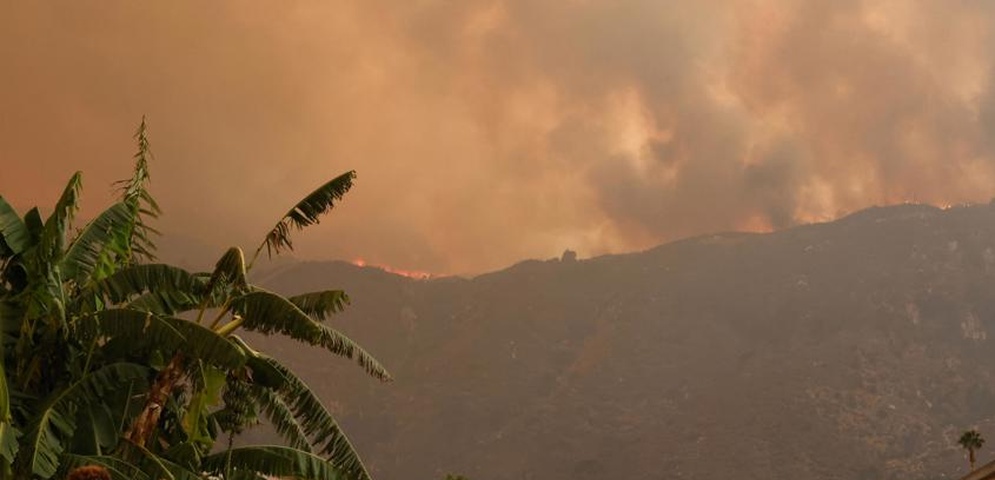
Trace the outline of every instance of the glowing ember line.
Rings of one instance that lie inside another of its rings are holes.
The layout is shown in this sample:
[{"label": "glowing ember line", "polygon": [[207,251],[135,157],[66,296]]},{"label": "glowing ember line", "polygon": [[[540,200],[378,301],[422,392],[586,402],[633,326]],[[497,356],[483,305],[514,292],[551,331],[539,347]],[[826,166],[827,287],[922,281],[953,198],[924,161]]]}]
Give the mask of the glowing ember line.
[{"label": "glowing ember line", "polygon": [[351,263],[356,266],[366,268],[374,268],[393,274],[408,278],[419,279],[428,279],[433,277],[434,275],[428,272],[413,270],[409,270],[396,268],[385,265],[370,264],[361,258],[356,258]]}]

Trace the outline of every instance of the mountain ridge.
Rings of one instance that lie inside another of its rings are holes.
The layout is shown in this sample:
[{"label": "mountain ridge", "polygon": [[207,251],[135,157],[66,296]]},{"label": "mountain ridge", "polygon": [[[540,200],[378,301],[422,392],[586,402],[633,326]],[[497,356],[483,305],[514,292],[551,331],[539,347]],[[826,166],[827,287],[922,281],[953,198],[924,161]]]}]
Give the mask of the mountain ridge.
[{"label": "mountain ridge", "polygon": [[343,263],[302,262],[283,267],[260,282],[278,292],[342,287],[354,298],[350,309],[332,322],[383,360],[398,381],[381,386],[345,362],[313,361],[321,355],[285,342],[270,342],[266,347],[300,369],[336,413],[379,478],[438,478],[455,471],[474,479],[665,478],[951,478],[967,466],[955,444],[957,433],[972,426],[995,427],[995,349],[988,345],[988,333],[995,325],[995,206],[979,205],[941,209],[913,204],[864,210],[831,222],[800,226],[769,234],[733,233],[696,236],[640,252],[576,260],[532,260],[471,278],[412,279]]}]

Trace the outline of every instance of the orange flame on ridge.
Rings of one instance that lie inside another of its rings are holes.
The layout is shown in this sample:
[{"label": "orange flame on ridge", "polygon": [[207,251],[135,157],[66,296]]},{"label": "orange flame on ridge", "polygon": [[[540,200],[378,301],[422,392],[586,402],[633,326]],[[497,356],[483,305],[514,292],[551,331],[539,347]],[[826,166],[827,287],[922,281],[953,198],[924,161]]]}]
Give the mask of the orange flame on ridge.
[{"label": "orange flame on ridge", "polygon": [[350,263],[358,267],[365,268],[374,268],[393,274],[414,279],[428,279],[433,277],[434,275],[428,272],[413,270],[409,270],[396,268],[385,265],[372,264],[367,262],[361,258],[356,258]]}]

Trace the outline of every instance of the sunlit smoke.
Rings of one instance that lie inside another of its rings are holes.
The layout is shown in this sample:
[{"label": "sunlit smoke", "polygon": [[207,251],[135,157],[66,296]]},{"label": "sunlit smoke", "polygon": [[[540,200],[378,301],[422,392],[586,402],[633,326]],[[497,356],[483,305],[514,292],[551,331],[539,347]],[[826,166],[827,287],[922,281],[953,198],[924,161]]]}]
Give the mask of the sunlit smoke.
[{"label": "sunlit smoke", "polygon": [[625,0],[307,1],[282,3],[202,2],[116,2],[97,9],[74,3],[12,2],[0,17],[0,162],[0,192],[20,207],[56,198],[72,170],[87,173],[86,206],[102,205],[110,190],[99,187],[126,176],[133,147],[127,137],[143,114],[149,115],[154,153],[153,188],[166,212],[161,229],[222,244],[252,244],[304,193],[349,168],[360,173],[355,187],[327,220],[294,240],[298,255],[308,258],[369,258],[413,272],[477,273],[510,265],[524,258],[550,258],[569,248],[588,256],[648,248],[668,240],[715,231],[779,229],[806,222],[825,221],[871,205],[912,201],[939,205],[989,201],[995,191],[995,2],[856,0],[801,2],[790,0]]}]

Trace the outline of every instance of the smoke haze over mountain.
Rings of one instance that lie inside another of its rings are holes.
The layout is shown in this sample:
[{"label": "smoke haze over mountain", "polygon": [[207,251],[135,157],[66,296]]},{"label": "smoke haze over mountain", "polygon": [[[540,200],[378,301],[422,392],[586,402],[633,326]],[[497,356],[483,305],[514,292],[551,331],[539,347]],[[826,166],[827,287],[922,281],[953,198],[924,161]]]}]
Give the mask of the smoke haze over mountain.
[{"label": "smoke haze over mountain", "polygon": [[153,188],[165,210],[162,229],[213,243],[252,243],[302,194],[333,175],[356,168],[360,179],[340,210],[297,243],[306,258],[357,258],[407,269],[464,274],[493,269],[525,257],[550,257],[569,247],[586,255],[639,249],[691,234],[730,229],[765,230],[830,218],[868,205],[916,200],[941,204],[988,200],[995,190],[995,60],[995,3],[974,1],[714,1],[590,0],[346,1],[329,2],[192,2],[144,3],[6,2],[0,9],[0,190],[20,208],[54,199],[72,170],[85,170],[88,206],[102,206],[110,181],[126,176],[133,147],[128,136],[143,114],[149,115],[154,153]]}]

